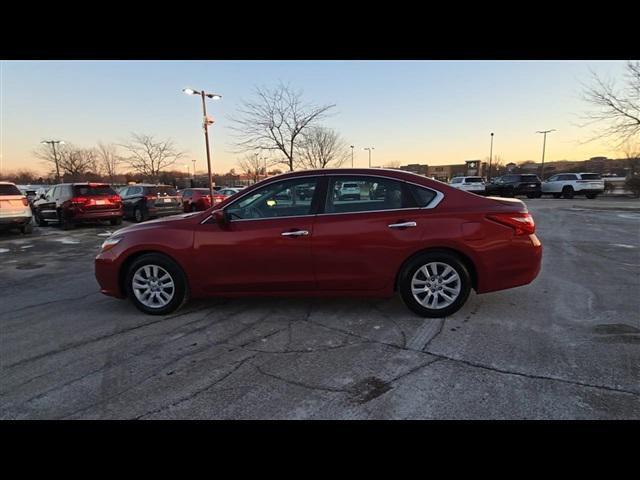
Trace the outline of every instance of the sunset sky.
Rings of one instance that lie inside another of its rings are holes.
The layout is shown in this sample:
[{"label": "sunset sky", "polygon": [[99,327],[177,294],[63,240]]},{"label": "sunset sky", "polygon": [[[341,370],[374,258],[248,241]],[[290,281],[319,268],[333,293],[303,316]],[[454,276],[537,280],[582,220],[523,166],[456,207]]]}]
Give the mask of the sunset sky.
[{"label": "sunset sky", "polygon": [[[131,131],[172,138],[180,149],[188,151],[188,160],[196,159],[199,172],[207,170],[199,98],[184,95],[181,91],[186,86],[222,94],[222,101],[209,101],[209,113],[217,120],[211,131],[213,171],[220,172],[236,167],[240,154],[234,153],[228,117],[236,111],[240,99],[251,99],[254,86],[275,86],[280,80],[303,91],[304,99],[315,104],[336,103],[336,108],[324,124],[339,131],[348,144],[356,145],[355,166],[367,166],[366,146],[374,146],[373,166],[390,162],[444,164],[489,157],[490,132],[494,132],[494,153],[507,161],[541,160],[542,136],[534,134],[535,130],[558,129],[548,136],[546,161],[585,159],[594,156],[616,157],[620,152],[603,142],[584,143],[592,132],[578,127],[587,105],[581,100],[582,83],[589,81],[591,69],[606,78],[622,81],[625,62],[611,61],[253,61],[1,61],[0,66],[0,174],[23,167],[45,174],[47,168],[32,155],[41,140],[54,138],[89,148],[99,142],[122,142]],[[184,169],[184,161],[176,167]]]}]

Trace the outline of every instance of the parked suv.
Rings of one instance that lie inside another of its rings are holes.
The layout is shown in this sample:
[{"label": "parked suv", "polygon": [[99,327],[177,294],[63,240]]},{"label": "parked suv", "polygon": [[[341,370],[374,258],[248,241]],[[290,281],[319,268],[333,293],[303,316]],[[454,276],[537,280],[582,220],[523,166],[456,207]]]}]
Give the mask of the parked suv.
[{"label": "parked suv", "polygon": [[123,216],[122,199],[108,184],[96,183],[71,183],[67,184],[60,184],[53,186],[37,200],[33,204],[34,215],[37,225],[46,226],[48,221],[55,221],[65,230],[71,228],[77,224],[83,222],[103,221],[107,220],[113,225],[121,225]]},{"label": "parked suv", "polygon": [[356,200],[360,200],[360,185],[357,183],[347,182],[342,184],[339,190],[338,197],[339,200],[347,200],[351,199]]},{"label": "parked suv", "polygon": [[169,185],[138,184],[136,185],[130,185],[126,188],[122,190],[120,194],[122,198],[125,218],[132,218],[137,222],[141,222],[151,218],[155,218],[183,213],[182,201],[175,188]]},{"label": "parked suv", "polygon": [[567,173],[554,175],[542,183],[542,194],[551,194],[555,198],[563,197],[570,200],[575,195],[584,195],[590,199],[594,199],[599,194],[604,193],[604,181],[599,174],[593,173]]},{"label": "parked suv", "polygon": [[540,198],[542,194],[541,186],[541,182],[538,176],[534,174],[507,174],[486,185],[485,190],[487,195],[494,196],[513,197],[519,195],[525,195],[529,198]]},{"label": "parked suv", "polygon": [[451,187],[459,189],[465,191],[478,194],[485,194],[485,183],[483,178],[479,176],[467,176],[465,177],[456,177],[451,180],[450,185]]},{"label": "parked suv", "polygon": [[19,228],[22,233],[32,233],[31,221],[32,217],[32,212],[26,197],[18,188],[15,184],[8,182],[0,182],[0,228],[4,229],[15,228]]},{"label": "parked suv", "polygon": [[[186,188],[181,193],[182,203],[184,212],[202,211],[205,210],[211,206],[211,200],[210,193],[208,188]],[[214,205],[223,201],[227,196],[222,193],[222,189],[218,191],[214,191],[213,200]]]}]

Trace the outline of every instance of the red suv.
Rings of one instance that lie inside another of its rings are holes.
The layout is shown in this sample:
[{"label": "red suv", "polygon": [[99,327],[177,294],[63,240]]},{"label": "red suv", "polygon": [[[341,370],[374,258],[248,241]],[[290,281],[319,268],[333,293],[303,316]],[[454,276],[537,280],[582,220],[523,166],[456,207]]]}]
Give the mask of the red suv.
[{"label": "red suv", "polygon": [[37,200],[33,204],[33,211],[37,224],[41,226],[47,225],[47,221],[56,221],[64,229],[72,228],[76,223],[109,220],[112,226],[122,224],[123,211],[121,197],[108,184],[94,183],[73,183],[71,184],[61,184],[53,186]]},{"label": "red suv", "polygon": [[[203,211],[211,207],[211,197],[208,188],[187,188],[181,192],[183,208],[184,212]],[[226,197],[225,195],[214,192],[214,205],[222,202]]]},{"label": "red suv", "polygon": [[[128,296],[141,311],[153,314],[166,314],[178,308],[186,299],[209,296],[304,295],[391,296],[397,291],[411,310],[423,316],[441,317],[453,314],[464,304],[472,287],[479,294],[528,284],[539,274],[543,247],[536,236],[534,221],[521,200],[484,198],[412,173],[381,169],[325,169],[284,174],[261,181],[207,211],[124,228],[107,239],[95,261],[95,273],[103,293],[121,298]],[[334,195],[336,187],[347,183],[360,186],[359,198]],[[313,193],[301,198],[300,191]],[[381,195],[371,195],[371,190],[378,190]]]}]

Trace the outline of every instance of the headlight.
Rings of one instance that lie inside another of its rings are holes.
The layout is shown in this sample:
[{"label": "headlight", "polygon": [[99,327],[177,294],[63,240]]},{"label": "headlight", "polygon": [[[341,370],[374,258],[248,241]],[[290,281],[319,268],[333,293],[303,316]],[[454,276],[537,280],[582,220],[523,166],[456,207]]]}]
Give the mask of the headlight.
[{"label": "headlight", "polygon": [[108,250],[110,249],[117,244],[122,240],[122,237],[110,237],[105,240],[102,244],[101,249],[103,252]]}]

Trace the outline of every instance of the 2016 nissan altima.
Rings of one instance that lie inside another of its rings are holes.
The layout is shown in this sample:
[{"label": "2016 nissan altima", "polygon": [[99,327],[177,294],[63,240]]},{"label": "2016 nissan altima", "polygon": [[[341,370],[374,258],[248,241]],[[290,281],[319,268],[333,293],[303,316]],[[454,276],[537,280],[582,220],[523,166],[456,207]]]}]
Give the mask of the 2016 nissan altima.
[{"label": "2016 nissan altima", "polygon": [[[266,179],[206,211],[174,216],[121,229],[105,241],[95,261],[95,273],[103,293],[121,298],[127,297],[142,311],[152,314],[166,314],[177,309],[189,298],[213,296],[303,295],[322,296],[391,296],[398,292],[408,307],[421,316],[438,317],[454,314],[465,303],[472,288],[479,294],[528,284],[539,274],[543,247],[535,234],[534,221],[521,200],[482,197],[412,173],[386,169],[326,169],[289,173]],[[349,195],[335,194],[349,188]]]}]

